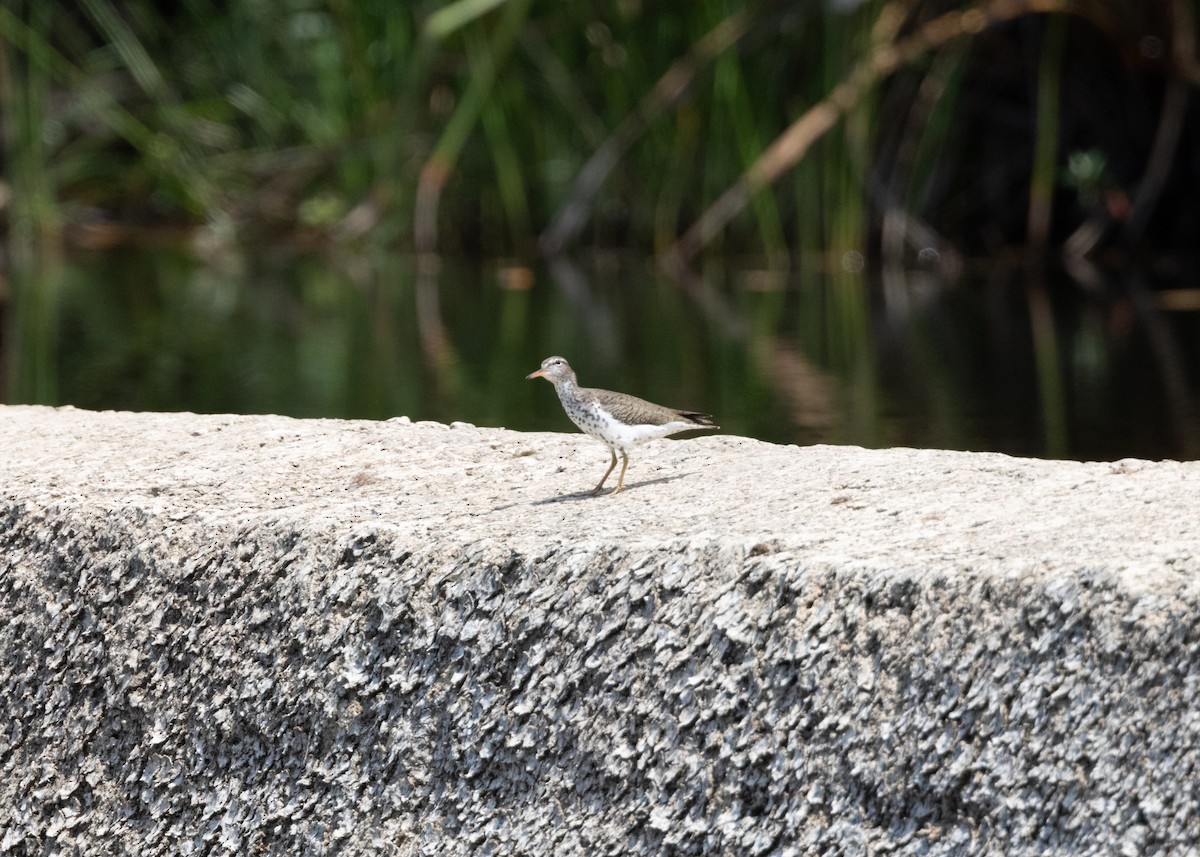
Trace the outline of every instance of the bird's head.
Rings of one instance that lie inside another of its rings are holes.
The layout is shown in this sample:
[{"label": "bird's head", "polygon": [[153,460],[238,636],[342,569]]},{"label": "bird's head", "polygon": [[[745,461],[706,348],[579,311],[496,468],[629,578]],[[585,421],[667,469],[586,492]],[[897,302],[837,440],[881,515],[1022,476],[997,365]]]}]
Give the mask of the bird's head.
[{"label": "bird's head", "polygon": [[541,364],[540,368],[526,376],[527,380],[542,377],[556,384],[561,381],[574,379],[574,373],[566,360],[559,356],[553,356],[545,359]]}]

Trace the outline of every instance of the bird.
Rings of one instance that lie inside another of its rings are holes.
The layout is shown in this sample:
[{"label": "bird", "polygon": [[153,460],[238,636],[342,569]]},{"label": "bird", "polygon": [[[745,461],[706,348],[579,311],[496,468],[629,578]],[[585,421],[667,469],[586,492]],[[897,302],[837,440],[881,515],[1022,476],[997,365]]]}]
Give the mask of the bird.
[{"label": "bird", "polygon": [[598,494],[616,465],[618,451],[624,461],[613,496],[622,491],[631,449],[649,439],[665,437],[683,431],[699,429],[719,429],[709,414],[661,406],[631,395],[606,390],[579,387],[575,373],[563,356],[552,356],[545,359],[537,370],[527,375],[526,379],[544,378],[552,383],[567,415],[582,431],[604,443],[611,450],[611,462],[604,475],[590,494]]}]

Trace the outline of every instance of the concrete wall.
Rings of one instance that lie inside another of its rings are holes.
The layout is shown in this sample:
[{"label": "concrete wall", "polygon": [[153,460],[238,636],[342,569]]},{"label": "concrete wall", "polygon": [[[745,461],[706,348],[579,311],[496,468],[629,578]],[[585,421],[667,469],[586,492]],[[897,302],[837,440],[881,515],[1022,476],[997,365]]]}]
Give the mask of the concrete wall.
[{"label": "concrete wall", "polygon": [[419,425],[0,408],[0,854],[963,854],[1193,854],[1200,838],[1199,466],[1190,464],[1036,462],[962,453],[778,447],[730,437],[654,444],[638,452],[621,496],[587,498],[608,454],[584,437]]}]

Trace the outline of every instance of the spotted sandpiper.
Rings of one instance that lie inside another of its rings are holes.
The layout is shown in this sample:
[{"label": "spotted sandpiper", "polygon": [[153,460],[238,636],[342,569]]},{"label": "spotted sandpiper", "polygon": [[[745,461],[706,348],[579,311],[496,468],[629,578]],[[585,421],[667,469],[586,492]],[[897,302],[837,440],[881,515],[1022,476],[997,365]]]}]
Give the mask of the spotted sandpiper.
[{"label": "spotted sandpiper", "polygon": [[527,375],[527,379],[544,377],[553,384],[567,415],[581,430],[606,444],[612,453],[611,463],[599,483],[591,493],[598,494],[617,463],[617,452],[621,453],[623,464],[614,494],[621,492],[631,449],[644,441],[694,429],[719,429],[713,423],[710,415],[661,406],[630,395],[604,390],[579,387],[575,373],[563,357],[553,356],[544,360],[539,369]]}]

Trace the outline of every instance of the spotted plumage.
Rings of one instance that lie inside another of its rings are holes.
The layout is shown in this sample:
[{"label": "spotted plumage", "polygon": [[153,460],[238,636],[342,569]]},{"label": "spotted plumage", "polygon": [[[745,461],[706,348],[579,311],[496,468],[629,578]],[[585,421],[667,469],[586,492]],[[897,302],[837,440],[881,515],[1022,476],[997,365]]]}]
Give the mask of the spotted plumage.
[{"label": "spotted plumage", "polygon": [[604,390],[579,387],[574,372],[564,358],[556,356],[545,359],[538,370],[528,375],[527,379],[543,377],[552,382],[568,417],[584,432],[606,444],[611,452],[611,461],[608,469],[592,493],[598,494],[617,463],[617,452],[621,454],[623,463],[615,494],[621,492],[631,449],[644,441],[694,429],[717,429],[710,416],[699,412],[664,407],[630,395]]}]

